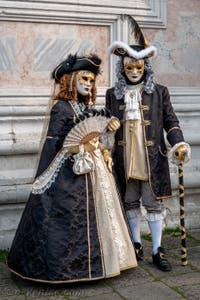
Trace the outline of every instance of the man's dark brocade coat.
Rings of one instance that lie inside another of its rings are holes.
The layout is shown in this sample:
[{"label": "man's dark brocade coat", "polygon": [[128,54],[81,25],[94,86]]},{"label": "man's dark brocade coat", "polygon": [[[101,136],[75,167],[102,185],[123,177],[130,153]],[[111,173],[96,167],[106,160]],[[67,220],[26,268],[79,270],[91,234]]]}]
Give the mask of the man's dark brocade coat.
[{"label": "man's dark brocade coat", "polygon": [[[100,246],[91,180],[89,174],[79,175],[75,175],[72,169],[74,161],[71,155],[63,164],[58,175],[50,188],[41,194],[35,194],[31,193],[15,235],[8,257],[8,265],[10,269],[25,278],[33,280],[50,282],[54,283],[96,279],[104,277],[103,264],[103,260]],[[74,111],[68,102],[63,100],[59,100],[52,109],[47,136],[52,137],[46,139],[43,148],[36,177],[40,175],[49,165],[61,148],[65,137],[70,130],[74,125]]]},{"label": "man's dark brocade coat", "polygon": [[[143,130],[147,164],[150,185],[158,200],[164,198],[171,196],[171,189],[169,169],[167,154],[167,149],[164,137],[164,129],[167,134],[167,139],[171,146],[173,146],[177,143],[184,141],[182,132],[179,126],[179,122],[174,112],[170,99],[168,89],[162,85],[156,84],[155,87],[155,91],[151,94],[147,94],[144,90],[142,93],[142,102],[140,107],[142,118],[142,124]],[[110,110],[112,115],[118,117],[121,123],[121,127],[117,131],[115,137],[115,145],[113,153],[114,166],[116,178],[121,194],[123,200],[126,189],[126,181],[124,167],[124,147],[126,146],[124,132],[124,111],[125,107],[124,102],[124,98],[117,100],[114,93],[114,88],[112,88],[107,90],[106,97],[106,107]]]}]

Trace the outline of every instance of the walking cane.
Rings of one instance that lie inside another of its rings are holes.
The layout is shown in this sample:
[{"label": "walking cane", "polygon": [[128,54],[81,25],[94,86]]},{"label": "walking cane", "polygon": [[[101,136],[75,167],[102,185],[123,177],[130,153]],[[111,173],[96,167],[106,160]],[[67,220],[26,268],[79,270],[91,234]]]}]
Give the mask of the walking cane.
[{"label": "walking cane", "polygon": [[181,264],[182,266],[186,266],[187,264],[187,257],[186,240],[186,236],[185,221],[185,217],[184,198],[184,190],[183,171],[183,167],[182,163],[179,163],[178,167],[179,179],[179,194],[180,212],[180,219],[181,237]]}]

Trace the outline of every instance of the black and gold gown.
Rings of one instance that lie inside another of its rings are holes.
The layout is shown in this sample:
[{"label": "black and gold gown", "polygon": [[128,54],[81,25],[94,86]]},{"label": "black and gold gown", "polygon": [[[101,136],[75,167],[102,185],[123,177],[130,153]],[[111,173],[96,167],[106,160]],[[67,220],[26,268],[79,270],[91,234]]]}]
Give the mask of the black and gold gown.
[{"label": "black and gold gown", "polygon": [[[75,175],[72,168],[74,162],[73,155],[69,156],[61,166],[59,171],[50,186],[39,194],[31,193],[23,213],[8,256],[8,266],[12,272],[25,279],[43,282],[58,283],[94,280],[119,275],[121,270],[131,268],[137,265],[134,251],[122,210],[118,194],[112,174],[108,171],[102,155],[100,149],[96,149],[92,154],[96,170],[83,175]],[[76,113],[69,101],[60,100],[52,107],[46,141],[43,147],[36,176],[37,179],[49,166],[61,148],[65,137],[73,126]]]}]

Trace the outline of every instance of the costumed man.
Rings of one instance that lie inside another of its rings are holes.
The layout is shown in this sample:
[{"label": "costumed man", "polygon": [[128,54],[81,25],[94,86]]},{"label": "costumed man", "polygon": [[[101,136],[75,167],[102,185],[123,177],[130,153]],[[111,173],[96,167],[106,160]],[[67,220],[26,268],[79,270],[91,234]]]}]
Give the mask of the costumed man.
[{"label": "costumed man", "polygon": [[171,265],[164,254],[164,250],[161,246],[162,229],[164,214],[163,199],[171,197],[171,190],[169,169],[168,162],[168,153],[164,137],[164,129],[166,132],[167,139],[171,147],[170,153],[176,162],[186,162],[188,159],[190,148],[188,144],[184,142],[184,138],[176,115],[173,109],[167,87],[155,83],[153,76],[153,71],[148,57],[156,55],[156,48],[149,45],[136,21],[132,17],[128,16],[136,42],[132,46],[120,41],[116,41],[111,44],[109,48],[110,53],[118,56],[119,60],[116,67],[117,82],[113,88],[107,90],[106,97],[106,106],[111,112],[115,116],[119,118],[121,122],[121,126],[117,131],[115,137],[115,146],[113,154],[114,166],[118,186],[120,190],[131,231],[138,260],[143,259],[143,249],[141,243],[140,222],[141,208],[140,197],[143,206],[146,210],[146,215],[152,238],[153,250],[152,252],[153,264],[163,271],[171,271]]},{"label": "costumed man", "polygon": [[95,280],[119,275],[122,270],[137,266],[135,253],[121,206],[112,171],[112,160],[109,150],[99,143],[99,136],[108,128],[113,131],[117,122],[116,118],[112,118],[106,109],[98,110],[93,107],[96,97],[96,77],[100,71],[101,59],[95,55],[91,54],[86,56],[69,55],[63,62],[56,67],[52,75],[57,85],[57,91],[54,96],[55,102],[50,112],[50,118],[47,133],[41,154],[38,168],[30,196],[25,208],[14,238],[8,257],[8,267],[15,274],[25,279],[41,282],[53,283],[60,283]]}]

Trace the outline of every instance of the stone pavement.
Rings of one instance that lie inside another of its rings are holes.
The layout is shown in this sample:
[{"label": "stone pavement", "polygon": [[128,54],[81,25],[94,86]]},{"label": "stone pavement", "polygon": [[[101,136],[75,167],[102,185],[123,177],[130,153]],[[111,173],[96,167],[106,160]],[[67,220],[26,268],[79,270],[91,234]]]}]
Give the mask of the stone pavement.
[{"label": "stone pavement", "polygon": [[9,271],[4,263],[0,263],[0,300],[80,300],[120,300],[124,299],[131,300],[173,300],[186,299],[195,300],[200,299],[200,229],[187,232],[188,265],[184,267],[180,265],[180,233],[169,231],[163,235],[163,245],[167,251],[169,259],[173,266],[173,271],[165,273],[156,269],[152,264],[151,259],[151,243],[147,238],[148,236],[144,237],[143,242],[145,253],[145,260],[139,264],[137,268],[122,272],[120,276],[113,278],[87,283],[82,283],[59,285],[54,286],[34,283],[24,281],[11,275]]}]

